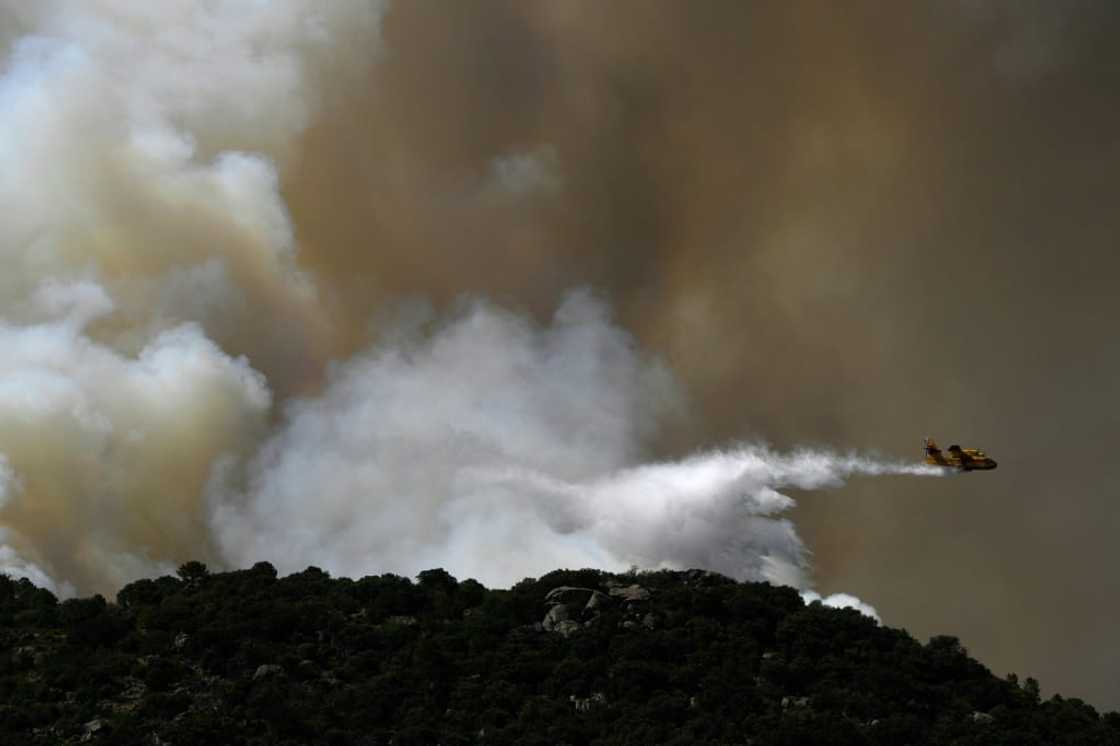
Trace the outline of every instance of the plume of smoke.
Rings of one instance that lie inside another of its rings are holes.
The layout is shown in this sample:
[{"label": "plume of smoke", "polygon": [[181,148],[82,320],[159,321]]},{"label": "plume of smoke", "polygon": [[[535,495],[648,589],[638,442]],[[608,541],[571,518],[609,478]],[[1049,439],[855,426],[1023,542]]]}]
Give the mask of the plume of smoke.
[{"label": "plume of smoke", "polygon": [[[485,303],[475,303],[428,335],[407,332],[336,368],[322,396],[292,403],[286,422],[253,460],[240,492],[228,482],[214,484],[214,530],[229,561],[238,566],[263,556],[277,557],[280,568],[293,571],[311,563],[348,576],[385,570],[408,574],[439,565],[501,586],[560,566],[710,568],[741,579],[764,580],[805,588],[809,586],[807,552],[786,513],[795,503],[778,489],[835,487],[852,475],[938,474],[933,468],[809,450],[784,455],[756,445],[698,454],[680,461],[641,464],[644,447],[659,423],[679,409],[680,394],[664,368],[637,350],[628,334],[611,324],[604,305],[583,291],[569,296],[545,328]],[[837,595],[828,604],[850,603]]]},{"label": "plume of smoke", "polygon": [[[712,567],[739,577],[806,585],[806,551],[784,512],[793,504],[778,488],[833,486],[851,474],[900,471],[865,459],[815,453],[784,455],[749,447],[641,467],[659,425],[684,406],[671,376],[610,321],[605,306],[583,293],[569,296],[546,328],[482,302],[466,307],[448,324],[389,332],[390,342],[337,366],[321,395],[292,403],[285,424],[243,468],[266,428],[273,387],[285,392],[321,363],[329,329],[313,281],[297,264],[294,226],[281,192],[282,179],[316,114],[320,83],[339,72],[359,70],[373,58],[382,4],[284,1],[261,5],[169,3],[149,7],[119,0],[100,0],[77,7],[59,1],[2,8],[22,34],[3,36],[8,61],[0,81],[0,197],[10,209],[1,233],[0,340],[9,352],[0,369],[0,511],[3,567],[59,588],[111,587],[195,555],[213,559],[211,526],[223,556],[235,564],[283,553],[289,570],[311,561],[347,573],[444,565],[500,584],[562,564]],[[565,185],[555,147],[490,153],[488,174],[452,211],[508,215],[512,205],[559,195]]]},{"label": "plume of smoke", "polygon": [[[9,209],[0,233],[0,346],[0,568],[59,589],[108,589],[192,557],[239,564],[275,557],[289,570],[312,562],[348,574],[444,566],[500,584],[561,565],[710,567],[740,577],[807,586],[807,553],[785,512],[794,504],[778,488],[834,486],[853,473],[897,473],[902,469],[851,456],[803,452],[786,456],[755,447],[701,454],[676,462],[641,465],[663,423],[684,411],[673,377],[609,319],[606,306],[583,292],[567,297],[547,327],[483,302],[466,305],[449,323],[423,317],[384,332],[383,344],[335,367],[321,394],[290,403],[282,429],[265,438],[272,399],[317,376],[332,334],[316,283],[333,291],[333,273],[309,275],[297,259],[295,227],[282,193],[283,176],[295,165],[306,171],[308,138],[329,80],[359,74],[376,54],[382,3],[165,3],[149,6],[117,0],[83,3],[0,4],[16,32],[0,36],[8,60],[0,80],[0,198]],[[513,233],[533,245],[543,235],[530,222],[566,189],[560,149],[496,142],[479,179],[429,202],[448,217],[518,227]],[[368,301],[336,319],[352,327]],[[319,244],[314,249],[327,256],[350,246]]]},{"label": "plume of smoke", "polygon": [[173,567],[179,557],[211,555],[201,497],[211,463],[223,454],[241,454],[259,438],[271,402],[266,381],[242,359],[229,358],[192,323],[168,329],[151,339],[135,357],[125,356],[87,336],[87,326],[113,309],[110,299],[98,285],[50,285],[37,295],[27,313],[45,316],[40,322],[18,325],[0,321],[0,497],[0,570],[46,582],[49,587],[112,588],[137,577]]},{"label": "plume of smoke", "polygon": [[494,581],[555,565],[598,563],[587,538],[568,528],[584,522],[580,507],[568,500],[541,504],[534,494],[491,488],[478,476],[511,466],[573,482],[590,479],[636,461],[661,420],[680,408],[680,397],[666,369],[637,351],[631,337],[608,321],[604,305],[579,292],[560,306],[550,327],[538,329],[527,319],[482,302],[472,303],[451,321],[426,337],[423,324],[395,332],[388,343],[335,368],[322,395],[291,404],[286,425],[266,443],[249,468],[243,496],[218,495],[214,529],[233,564],[285,550],[281,563],[287,570],[311,562],[345,573],[385,569],[408,571],[441,564]]},{"label": "plume of smoke", "polygon": [[339,64],[359,70],[376,54],[382,2],[321,3],[299,0],[252,4],[173,2],[146,5],[122,0],[4,2],[0,13],[0,202],[6,206],[0,235],[0,459],[0,568],[62,591],[107,591],[191,557],[214,558],[201,499],[213,463],[221,457],[243,457],[262,436],[274,386],[282,391],[315,376],[328,330],[311,280],[297,265],[294,229],[280,192],[281,176],[316,109],[318,82]]},{"label": "plume of smoke", "polygon": [[[151,334],[193,319],[225,347],[249,354],[281,380],[296,378],[315,364],[325,327],[311,281],[296,267],[293,228],[280,192],[280,175],[316,107],[316,82],[340,48],[348,52],[347,65],[360,68],[365,62],[345,41],[356,34],[365,37],[368,58],[374,55],[381,3],[319,3],[297,0],[253,4],[176,2],[148,4],[114,0],[1,4],[0,18],[13,17],[29,32],[10,42],[0,82],[0,201],[7,207],[0,231],[0,314],[9,315],[44,282],[97,278],[116,301],[117,315],[98,334],[135,352]],[[279,314],[286,320],[282,333],[270,320]]]},{"label": "plume of smoke", "polygon": [[45,588],[55,594],[67,597],[75,594],[75,587],[68,583],[56,583],[54,579],[38,565],[20,556],[10,544],[10,534],[6,529],[0,528],[0,572],[15,578],[26,578],[39,587]]}]

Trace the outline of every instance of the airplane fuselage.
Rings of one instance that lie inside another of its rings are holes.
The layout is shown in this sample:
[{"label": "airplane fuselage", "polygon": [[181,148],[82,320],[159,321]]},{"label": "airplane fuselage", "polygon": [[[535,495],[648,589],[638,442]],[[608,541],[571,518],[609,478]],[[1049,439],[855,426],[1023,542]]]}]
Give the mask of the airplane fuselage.
[{"label": "airplane fuselage", "polygon": [[945,452],[941,451],[931,439],[927,439],[925,445],[926,463],[930,465],[957,469],[961,471],[990,470],[997,468],[997,462],[986,455],[981,449],[963,449],[956,445],[952,445]]},{"label": "airplane fuselage", "polygon": [[982,470],[991,470],[997,468],[998,463],[992,459],[987,457],[961,459],[952,455],[942,454],[926,456],[926,464],[950,468],[955,468],[963,471]]}]

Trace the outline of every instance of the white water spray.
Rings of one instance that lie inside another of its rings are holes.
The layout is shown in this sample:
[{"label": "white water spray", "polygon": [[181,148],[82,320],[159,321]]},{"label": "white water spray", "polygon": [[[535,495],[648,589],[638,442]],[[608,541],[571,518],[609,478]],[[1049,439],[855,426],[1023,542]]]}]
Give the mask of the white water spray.
[{"label": "white water spray", "polygon": [[394,335],[393,341],[339,367],[322,396],[293,404],[287,421],[249,466],[245,487],[237,487],[237,476],[214,487],[215,531],[232,564],[247,564],[263,556],[277,557],[280,568],[291,572],[312,563],[345,576],[390,571],[408,575],[438,565],[498,586],[560,567],[708,568],[738,578],[810,588],[807,551],[786,513],[796,503],[778,490],[838,487],[855,475],[941,475],[937,468],[812,449],[784,454],[747,444],[662,463],[641,463],[642,444],[680,404],[673,380],[657,362],[641,354],[626,333],[611,324],[606,306],[585,293],[575,293],[560,307],[552,324],[542,328],[485,303],[476,304],[429,336]]}]

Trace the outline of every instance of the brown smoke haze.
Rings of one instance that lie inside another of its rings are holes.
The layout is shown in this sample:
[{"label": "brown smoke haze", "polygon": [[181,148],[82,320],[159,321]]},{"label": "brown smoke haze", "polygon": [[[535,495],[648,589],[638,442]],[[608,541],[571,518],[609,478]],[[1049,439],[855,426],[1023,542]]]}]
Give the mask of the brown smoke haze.
[{"label": "brown smoke haze", "polygon": [[[643,0],[272,3],[21,2],[1,1],[0,25],[0,565],[64,592],[105,592],[193,557],[219,565],[314,562],[333,572],[413,571],[437,565],[490,580],[567,565],[705,564],[737,575],[853,593],[919,637],[952,633],[995,672],[1035,676],[1049,689],[1119,708],[1120,534],[1120,346],[1117,341],[1120,214],[1120,13],[1111,2],[687,2]],[[865,462],[782,456],[755,446],[706,461],[688,456],[732,441],[879,453],[891,463],[918,460],[922,435],[987,449],[1001,464],[996,472],[943,479],[845,477],[906,471]],[[742,540],[719,533],[723,554],[699,552],[724,525],[744,525]],[[686,513],[692,534],[666,533]]]}]

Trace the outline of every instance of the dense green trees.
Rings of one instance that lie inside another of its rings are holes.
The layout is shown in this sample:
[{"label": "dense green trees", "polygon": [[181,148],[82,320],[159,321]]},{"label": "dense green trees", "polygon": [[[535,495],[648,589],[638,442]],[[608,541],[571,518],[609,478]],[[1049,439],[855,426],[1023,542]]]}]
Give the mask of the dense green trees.
[{"label": "dense green trees", "polygon": [[1037,681],[995,678],[952,637],[935,637],[923,646],[903,631],[883,627],[854,611],[804,604],[793,589],[741,583],[700,571],[612,575],[593,570],[557,571],[506,590],[488,590],[473,580],[458,581],[442,568],[421,572],[416,582],[393,574],[337,580],[315,567],[282,579],[268,562],[236,572],[214,573],[192,561],[171,577],[136,581],[121,590],[114,604],[99,596],[62,602],[24,580],[0,579],[0,742],[7,744],[107,743],[120,744],[427,744],[438,743],[645,744],[658,743],[799,744],[1120,744],[1120,714],[1099,715],[1082,701],[1057,697],[1041,702]]}]

